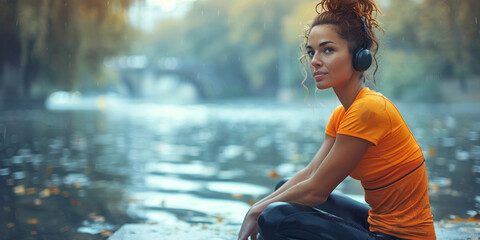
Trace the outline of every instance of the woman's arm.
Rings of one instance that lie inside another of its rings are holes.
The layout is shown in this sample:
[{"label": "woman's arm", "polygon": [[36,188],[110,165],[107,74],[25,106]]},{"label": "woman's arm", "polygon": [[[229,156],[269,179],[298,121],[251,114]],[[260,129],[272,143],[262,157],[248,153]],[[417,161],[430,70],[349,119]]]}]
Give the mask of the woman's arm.
[{"label": "woman's arm", "polygon": [[338,134],[331,149],[315,171],[309,178],[304,180],[276,195],[258,204],[254,205],[256,211],[261,211],[271,203],[280,201],[300,204],[310,206],[315,206],[324,202],[339,183],[345,179],[361,160],[368,149],[371,145],[370,141],[350,136]]},{"label": "woman's arm", "polygon": [[266,201],[275,197],[282,193],[293,186],[311,177],[313,173],[315,173],[318,168],[329,152],[335,142],[335,138],[325,134],[325,138],[320,148],[308,166],[303,169],[299,171],[291,178],[279,188],[274,192],[253,205],[259,205]]},{"label": "woman's arm", "polygon": [[256,203],[252,207],[246,215],[239,233],[238,240],[246,240],[250,237],[251,240],[256,240],[258,231],[257,226],[257,220],[259,215],[267,205],[279,196],[290,189],[295,186],[299,183],[311,178],[313,173],[315,173],[331,149],[336,139],[328,135],[325,135],[325,139],[322,145],[308,166],[298,172],[289,180],[273,193]]}]

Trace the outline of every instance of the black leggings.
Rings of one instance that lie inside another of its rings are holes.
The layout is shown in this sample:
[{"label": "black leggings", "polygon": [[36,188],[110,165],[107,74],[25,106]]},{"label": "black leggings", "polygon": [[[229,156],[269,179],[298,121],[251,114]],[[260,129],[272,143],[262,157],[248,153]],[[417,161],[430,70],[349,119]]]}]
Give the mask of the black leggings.
[{"label": "black leggings", "polygon": [[[366,240],[369,239],[383,239],[387,240],[400,239],[393,236],[378,232],[369,232],[369,225],[367,221],[369,206],[354,200],[344,195],[340,194],[332,193],[328,198],[326,202],[315,207],[311,207],[295,204],[283,202],[278,202],[270,204],[260,215],[258,221],[260,239],[267,240],[290,240],[349,239],[353,240],[358,239]],[[284,183],[283,180],[277,187]]]}]

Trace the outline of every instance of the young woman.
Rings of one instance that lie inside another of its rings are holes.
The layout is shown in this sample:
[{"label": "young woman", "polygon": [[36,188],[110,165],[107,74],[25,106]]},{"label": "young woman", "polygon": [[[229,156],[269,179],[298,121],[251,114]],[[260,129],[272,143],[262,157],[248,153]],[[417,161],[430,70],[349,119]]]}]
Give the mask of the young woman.
[{"label": "young woman", "polygon": [[[341,103],[334,111],[327,125],[323,144],[308,166],[297,173],[274,192],[252,206],[245,218],[239,234],[238,240],[257,239],[258,232],[261,239],[269,240],[278,239],[436,239],[428,195],[427,175],[423,156],[420,148],[395,106],[383,95],[365,87],[363,73],[370,65],[373,59],[368,49],[375,53],[379,45],[372,28],[381,29],[374,17],[378,10],[373,0],[323,0],[317,6],[318,15],[313,21],[306,35],[306,50],[309,60],[309,66],[318,89],[333,89]],[[348,176],[360,180],[365,192],[365,199],[369,206],[362,204],[342,195],[332,193],[336,186]]]}]

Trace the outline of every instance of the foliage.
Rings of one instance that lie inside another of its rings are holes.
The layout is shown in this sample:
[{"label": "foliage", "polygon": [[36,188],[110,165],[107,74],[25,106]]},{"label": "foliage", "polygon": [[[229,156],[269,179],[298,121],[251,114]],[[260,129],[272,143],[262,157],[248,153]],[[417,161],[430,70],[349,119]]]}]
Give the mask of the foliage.
[{"label": "foliage", "polygon": [[[127,10],[135,0],[17,0],[0,0],[0,23],[4,26],[0,30],[0,80],[1,94],[13,93],[19,95],[31,93],[44,93],[53,89],[99,89],[110,83],[116,74],[104,70],[103,61],[107,58],[121,54],[144,55],[155,61],[165,58],[178,58],[185,62],[213,67],[219,80],[218,87],[223,89],[222,97],[249,96],[273,96],[283,89],[296,89],[302,96],[304,92],[300,85],[304,75],[304,67],[298,61],[301,54],[303,27],[316,15],[314,8],[317,1],[311,0],[292,1],[288,0],[198,0],[192,3],[190,10],[182,18],[162,18],[153,32],[142,32],[129,27]],[[378,0],[383,14],[378,17],[386,31],[380,42],[378,82],[380,90],[391,97],[415,100],[438,100],[440,93],[438,86],[446,79],[457,79],[461,87],[468,90],[465,79],[480,75],[480,23],[480,2],[476,0],[450,1],[445,0]],[[9,81],[18,72],[19,81]]]},{"label": "foliage", "polygon": [[445,79],[454,79],[458,81],[460,88],[467,92],[465,78],[480,75],[480,68],[476,67],[480,64],[480,26],[477,21],[480,14],[480,2],[476,0],[453,1],[441,0],[426,0],[422,1],[410,0],[390,0],[384,9],[383,22],[387,31],[384,40],[384,53],[381,60],[382,70],[382,80],[381,89],[394,97],[410,100],[425,100],[430,101],[439,100],[439,87]]},{"label": "foliage", "polygon": [[[23,95],[27,97],[32,93],[41,95],[52,89],[71,90],[79,85],[80,79],[88,78],[97,87],[102,85],[102,67],[104,59],[117,54],[128,46],[130,29],[127,23],[128,19],[127,10],[133,0],[85,0],[81,1],[61,0],[43,0],[39,1],[27,0],[10,1],[4,0],[2,4],[9,3],[4,10],[12,14],[5,19],[0,20],[8,26],[15,26],[15,30],[6,29],[13,37],[8,38],[12,45],[19,44],[20,48],[6,56],[3,51],[0,66],[8,62],[24,74],[18,75],[17,86],[11,84],[10,89],[2,89],[4,93],[9,91],[18,92],[19,85],[24,89]],[[9,81],[8,77],[3,77],[2,81]],[[0,33],[6,31],[2,29]],[[11,24],[13,20],[15,25]],[[18,95],[22,95],[19,91]]]}]

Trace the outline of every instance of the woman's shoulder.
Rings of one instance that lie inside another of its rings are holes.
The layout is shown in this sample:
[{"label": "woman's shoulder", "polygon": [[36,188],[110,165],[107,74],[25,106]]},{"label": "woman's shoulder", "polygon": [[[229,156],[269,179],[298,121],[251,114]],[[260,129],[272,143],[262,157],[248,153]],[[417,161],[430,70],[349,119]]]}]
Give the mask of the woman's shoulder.
[{"label": "woman's shoulder", "polygon": [[391,102],[382,94],[378,92],[372,90],[368,90],[358,99],[352,105],[352,107],[363,109],[369,109],[370,111],[374,111],[376,112],[385,110],[387,105]]}]

